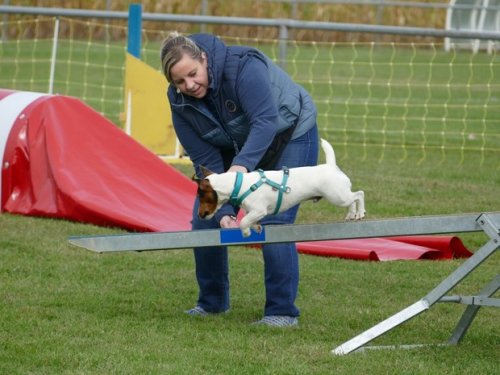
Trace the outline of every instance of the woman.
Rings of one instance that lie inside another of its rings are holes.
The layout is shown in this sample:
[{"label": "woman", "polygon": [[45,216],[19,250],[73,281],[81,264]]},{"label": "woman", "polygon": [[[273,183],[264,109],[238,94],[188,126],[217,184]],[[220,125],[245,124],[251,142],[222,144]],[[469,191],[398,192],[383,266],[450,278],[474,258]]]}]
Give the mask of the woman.
[{"label": "woman", "polygon": [[[202,177],[200,165],[218,173],[233,171],[246,172],[258,169],[280,169],[285,166],[290,168],[308,165],[316,165],[318,152],[318,136],[315,105],[305,89],[293,82],[287,74],[260,51],[250,47],[225,45],[219,38],[208,34],[196,34],[188,37],[172,32],[163,42],[160,55],[163,71],[170,85],[167,94],[170,102],[173,122],[177,137],[191,159],[198,177]],[[298,254],[294,243],[263,245],[266,298],[263,318],[256,323],[271,326],[285,327],[298,325],[299,310],[295,305],[299,280]],[[230,307],[229,295],[228,254],[226,247],[194,248],[197,281],[199,286],[199,298],[196,306],[186,312],[191,315],[205,315],[226,312]],[[238,208],[226,203],[211,220],[200,219],[197,214],[198,199],[193,206],[192,229],[235,228]],[[267,216],[261,224],[290,224],[295,221],[298,206],[280,214]]]}]

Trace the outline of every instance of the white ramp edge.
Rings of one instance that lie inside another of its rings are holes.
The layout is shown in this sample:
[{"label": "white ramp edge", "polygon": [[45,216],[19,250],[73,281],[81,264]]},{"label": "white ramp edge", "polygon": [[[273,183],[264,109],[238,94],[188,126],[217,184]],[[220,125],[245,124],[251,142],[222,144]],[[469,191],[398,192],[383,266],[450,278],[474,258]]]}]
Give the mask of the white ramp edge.
[{"label": "white ramp edge", "polygon": [[[39,98],[48,94],[33,92],[16,92],[7,96],[0,100],[0,154],[2,163],[1,165],[2,169],[9,166],[4,165],[4,155],[9,135],[17,119],[22,116],[22,112],[26,107]],[[2,175],[0,172],[0,203],[2,200]],[[0,211],[1,213],[1,206]]]}]

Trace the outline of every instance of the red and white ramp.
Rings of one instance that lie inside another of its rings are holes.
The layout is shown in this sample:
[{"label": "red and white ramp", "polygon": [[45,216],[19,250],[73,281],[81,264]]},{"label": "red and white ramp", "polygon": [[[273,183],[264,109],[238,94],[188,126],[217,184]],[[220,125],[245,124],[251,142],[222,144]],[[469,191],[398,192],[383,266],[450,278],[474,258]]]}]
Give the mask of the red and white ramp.
[{"label": "red and white ramp", "polygon": [[184,230],[190,227],[191,209],[196,189],[195,184],[178,171],[166,164],[98,113],[75,98],[34,93],[0,90],[0,155],[3,155],[1,181],[1,210],[12,213],[68,219],[100,225],[121,227],[129,230],[148,231],[163,231]]},{"label": "red and white ramp", "polygon": [[[75,98],[64,96],[27,92],[18,92],[0,89],[0,153],[2,169],[0,179],[0,211],[18,214],[66,219],[106,226],[113,226],[135,231],[181,231],[190,229],[191,211],[197,186],[188,178],[164,162],[94,110]],[[301,253],[354,259],[375,260],[418,259],[430,258],[439,259],[471,255],[457,237],[433,237],[429,236],[400,239],[365,239],[300,243],[297,248]]]}]

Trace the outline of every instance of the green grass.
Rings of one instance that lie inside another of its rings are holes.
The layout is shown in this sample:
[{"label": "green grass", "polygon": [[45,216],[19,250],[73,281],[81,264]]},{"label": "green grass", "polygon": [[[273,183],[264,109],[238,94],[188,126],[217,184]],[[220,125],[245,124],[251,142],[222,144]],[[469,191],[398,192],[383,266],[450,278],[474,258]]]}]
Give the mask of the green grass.
[{"label": "green grass", "polygon": [[[183,250],[99,255],[67,244],[67,236],[121,233],[119,229],[106,228],[58,220],[2,214],[0,222],[0,373],[11,374],[187,374],[395,374],[493,374],[497,372],[499,343],[498,309],[482,308],[462,343],[454,347],[435,346],[446,341],[464,309],[464,305],[440,304],[376,340],[376,345],[433,344],[419,349],[370,351],[335,357],[330,350],[421,298],[461,264],[463,260],[425,261],[364,262],[300,255],[301,281],[298,301],[302,314],[298,329],[276,330],[251,326],[251,322],[261,317],[264,300],[261,253],[254,249],[238,247],[230,249],[230,267],[232,287],[232,309],[228,315],[200,319],[188,317],[182,312],[195,304],[197,294],[191,250]],[[366,190],[368,215],[373,218],[499,210],[500,178],[496,169],[474,168],[454,172],[450,166],[436,168],[427,163],[414,170],[372,160],[358,164],[356,160],[349,159],[340,164],[351,176],[354,186]],[[475,293],[498,272],[499,258],[494,256],[451,292],[467,295]],[[344,212],[323,202],[316,204],[308,202],[301,207],[299,222],[328,222],[341,220]],[[466,245],[474,251],[487,241],[486,234],[460,234]],[[180,169],[190,176],[192,168],[185,166]]]},{"label": "green grass", "polygon": [[[121,229],[105,228],[59,220],[2,214],[0,220],[0,374],[375,374],[498,374],[500,341],[497,308],[482,308],[460,346],[435,346],[447,340],[465,307],[442,303],[375,341],[383,345],[420,343],[433,345],[411,350],[372,351],[337,357],[330,350],[421,298],[465,260],[433,261],[362,262],[300,255],[301,283],[297,302],[302,313],[298,329],[274,330],[249,325],[261,317],[264,301],[262,260],[259,250],[240,247],[230,249],[232,308],[228,315],[195,320],[182,312],[195,304],[197,293],[192,252],[185,250],[99,255],[68,245],[67,236],[121,233]],[[312,92],[318,104],[321,135],[334,143],[339,164],[351,178],[355,189],[365,189],[368,218],[376,218],[500,211],[500,183],[497,87],[491,77],[498,77],[498,56],[472,55],[466,52],[453,56],[439,51],[403,49],[377,48],[371,56],[369,45],[317,51],[302,46],[299,54],[290,50],[289,71]],[[123,41],[112,45],[76,41],[59,46],[61,61],[56,70],[56,92],[77,96],[118,124],[123,105]],[[17,41],[0,43],[0,87],[22,90],[46,91],[51,42],[41,40],[35,44]],[[332,222],[341,220],[345,212],[322,201],[304,203],[299,214],[298,223]],[[499,262],[497,253],[452,292],[473,295],[498,272]],[[459,234],[466,245],[474,251],[488,241],[485,233]],[[154,41],[144,56],[156,67],[157,47]],[[425,84],[431,78],[433,103],[423,113],[420,104],[431,100]],[[383,83],[392,76],[394,101],[387,101],[388,92]],[[431,73],[425,63],[431,60],[436,63]],[[189,177],[192,167],[179,167]],[[371,101],[368,110],[364,102],[369,97]],[[476,108],[475,100],[487,106]]]}]

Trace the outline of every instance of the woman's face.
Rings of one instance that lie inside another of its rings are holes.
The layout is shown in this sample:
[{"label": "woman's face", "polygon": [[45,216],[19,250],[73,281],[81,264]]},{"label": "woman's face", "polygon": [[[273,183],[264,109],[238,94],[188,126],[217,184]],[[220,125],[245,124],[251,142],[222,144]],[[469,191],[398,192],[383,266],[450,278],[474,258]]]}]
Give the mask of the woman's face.
[{"label": "woman's face", "polygon": [[207,59],[204,53],[202,55],[202,61],[195,60],[191,56],[184,54],[181,60],[171,67],[170,72],[172,82],[178,90],[184,94],[200,99],[206,95],[208,87],[208,80]]}]

